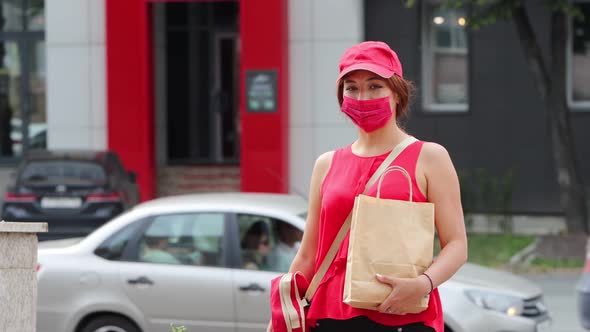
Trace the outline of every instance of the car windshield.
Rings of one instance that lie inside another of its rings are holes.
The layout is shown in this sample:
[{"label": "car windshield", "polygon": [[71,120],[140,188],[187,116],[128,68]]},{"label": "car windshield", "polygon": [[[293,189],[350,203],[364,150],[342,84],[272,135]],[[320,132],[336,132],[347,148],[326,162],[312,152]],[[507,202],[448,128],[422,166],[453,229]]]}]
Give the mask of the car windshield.
[{"label": "car windshield", "polygon": [[23,182],[29,185],[41,185],[57,183],[64,183],[72,185],[102,185],[106,183],[106,175],[104,170],[99,164],[92,162],[73,160],[60,161],[34,161],[27,164],[24,168],[20,177]]}]

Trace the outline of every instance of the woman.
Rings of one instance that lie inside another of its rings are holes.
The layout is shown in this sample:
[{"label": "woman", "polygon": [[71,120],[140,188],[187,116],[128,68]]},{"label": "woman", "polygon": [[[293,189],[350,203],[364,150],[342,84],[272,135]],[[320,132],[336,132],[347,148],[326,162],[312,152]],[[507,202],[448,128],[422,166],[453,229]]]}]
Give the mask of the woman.
[{"label": "woman", "polygon": [[249,227],[244,236],[241,244],[242,250],[242,254],[243,268],[256,270],[261,269],[267,269],[267,257],[270,251],[269,234],[269,228],[266,222],[260,220],[255,222]]},{"label": "woman", "polygon": [[[395,146],[409,136],[398,124],[398,120],[406,115],[413,84],[403,79],[402,67],[395,52],[384,43],[368,41],[358,44],[345,51],[339,63],[340,71],[337,82],[337,97],[342,111],[358,126],[358,138],[349,146],[322,154],[316,161],[311,178],[308,217],[301,246],[290,268],[290,272],[299,271],[311,280],[344,221],[352,208],[355,196],[363,192],[366,182]],[[411,174],[414,202],[430,201],[435,204],[435,224],[440,240],[441,250],[437,258],[425,273],[415,278],[405,279],[376,275],[377,280],[392,287],[391,293],[376,311],[352,308],[342,301],[348,242],[346,238],[313,298],[307,314],[308,321],[314,332],[350,330],[391,331],[444,331],[442,310],[437,286],[450,278],[464,263],[467,257],[467,243],[461,204],[458,178],[448,153],[442,146],[429,142],[417,141],[406,148],[392,164],[404,167]],[[407,200],[409,193],[407,185],[390,185],[407,181],[394,176],[395,172],[387,176],[381,191],[383,198]],[[410,307],[429,292],[431,296],[428,308],[419,314],[406,314]],[[375,197],[376,185],[367,193]]]}]

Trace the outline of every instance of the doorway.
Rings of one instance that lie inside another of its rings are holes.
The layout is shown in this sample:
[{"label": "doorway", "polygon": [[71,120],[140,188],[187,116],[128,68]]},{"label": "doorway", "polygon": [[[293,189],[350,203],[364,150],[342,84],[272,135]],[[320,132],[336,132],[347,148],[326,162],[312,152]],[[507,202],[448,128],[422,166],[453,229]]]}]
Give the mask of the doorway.
[{"label": "doorway", "polygon": [[195,1],[191,2],[165,2],[152,4],[153,31],[154,95],[156,122],[156,155],[158,171],[158,194],[171,194],[200,191],[212,191],[239,190],[240,131],[239,118],[239,1]]}]

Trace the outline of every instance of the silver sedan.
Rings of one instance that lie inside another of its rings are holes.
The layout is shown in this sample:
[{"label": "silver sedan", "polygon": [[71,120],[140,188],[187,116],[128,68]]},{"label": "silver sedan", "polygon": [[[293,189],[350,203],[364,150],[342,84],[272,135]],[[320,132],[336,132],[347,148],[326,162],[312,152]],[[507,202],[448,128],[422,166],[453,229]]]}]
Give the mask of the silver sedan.
[{"label": "silver sedan", "polygon": [[[41,242],[39,251],[37,332],[164,332],[170,330],[170,325],[184,325],[188,332],[241,332],[262,331],[270,318],[269,297],[270,280],[286,270],[297,249],[304,225],[307,205],[301,197],[279,194],[230,193],[226,194],[201,194],[160,198],[140,205],[112,220],[85,238]],[[550,331],[550,319],[543,302],[542,291],[528,280],[506,273],[467,263],[453,278],[440,286],[447,330],[455,332],[489,331],[539,332]]]}]

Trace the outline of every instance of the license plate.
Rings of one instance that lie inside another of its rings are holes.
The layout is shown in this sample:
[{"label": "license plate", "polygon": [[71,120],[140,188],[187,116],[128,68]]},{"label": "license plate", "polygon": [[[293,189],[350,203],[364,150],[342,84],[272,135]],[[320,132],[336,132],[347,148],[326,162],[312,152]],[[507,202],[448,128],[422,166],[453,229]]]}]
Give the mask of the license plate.
[{"label": "license plate", "polygon": [[41,208],[48,208],[71,209],[80,208],[82,204],[81,198],[77,197],[45,197],[41,199]]},{"label": "license plate", "polygon": [[552,331],[552,327],[551,320],[545,320],[537,325],[536,332],[548,332]]}]

